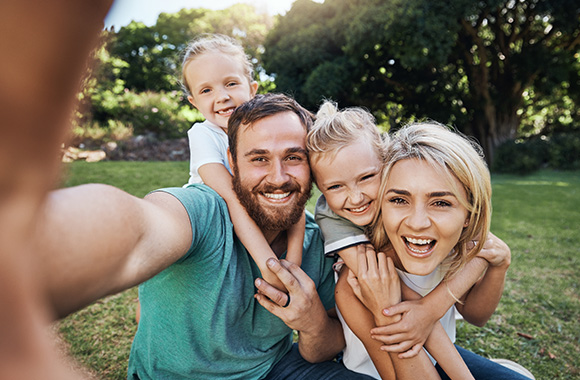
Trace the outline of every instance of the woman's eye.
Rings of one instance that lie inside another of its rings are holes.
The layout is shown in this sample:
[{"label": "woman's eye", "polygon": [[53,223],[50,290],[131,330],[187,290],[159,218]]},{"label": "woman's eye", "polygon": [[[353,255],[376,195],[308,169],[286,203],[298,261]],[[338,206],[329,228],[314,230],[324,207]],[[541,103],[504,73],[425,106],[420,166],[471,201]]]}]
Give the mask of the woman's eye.
[{"label": "woman's eye", "polygon": [[405,200],[403,198],[395,197],[396,198],[391,198],[387,201],[396,205],[403,204],[405,203]]},{"label": "woman's eye", "polygon": [[441,200],[442,201],[438,201],[434,202],[434,205],[437,207],[447,207],[451,206],[451,204],[450,202]]}]

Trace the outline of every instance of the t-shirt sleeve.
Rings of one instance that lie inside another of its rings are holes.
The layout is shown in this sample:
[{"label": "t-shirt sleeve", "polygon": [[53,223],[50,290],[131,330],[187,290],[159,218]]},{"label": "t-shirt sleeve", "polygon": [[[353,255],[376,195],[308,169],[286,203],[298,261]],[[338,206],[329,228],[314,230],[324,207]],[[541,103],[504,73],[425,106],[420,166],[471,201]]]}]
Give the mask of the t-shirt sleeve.
[{"label": "t-shirt sleeve", "polygon": [[190,175],[197,175],[198,169],[202,166],[209,163],[219,163],[229,168],[226,162],[227,158],[226,145],[219,142],[218,137],[209,128],[197,123],[187,132],[188,136],[190,155]]},{"label": "t-shirt sleeve", "polygon": [[187,212],[190,220],[192,235],[192,240],[191,245],[188,251],[177,263],[189,259],[196,261],[202,261],[215,256],[219,257],[223,256],[223,250],[227,248],[227,242],[232,241],[233,227],[229,217],[225,201],[213,190],[205,185],[190,185],[185,188],[167,188],[156,190],[168,193],[175,197],[180,201]]},{"label": "t-shirt sleeve", "polygon": [[315,219],[321,230],[324,238],[324,254],[328,257],[336,257],[337,252],[348,247],[359,244],[369,242],[363,228],[354,224],[348,220],[337,215],[329,207],[323,194],[321,195],[317,202],[315,210]]}]

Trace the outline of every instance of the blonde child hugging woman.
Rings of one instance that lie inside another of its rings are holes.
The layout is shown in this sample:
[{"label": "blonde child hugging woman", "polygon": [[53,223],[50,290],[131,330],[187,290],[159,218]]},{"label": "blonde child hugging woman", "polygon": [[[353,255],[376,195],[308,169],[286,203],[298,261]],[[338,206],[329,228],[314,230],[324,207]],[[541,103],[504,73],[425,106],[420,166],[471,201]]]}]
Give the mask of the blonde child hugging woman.
[{"label": "blonde child hugging woman", "polygon": [[[348,280],[355,292],[372,313],[376,321],[384,318],[379,297],[391,286],[394,266],[404,284],[425,298],[440,283],[450,283],[467,263],[478,255],[490,263],[485,273],[455,304],[456,309],[468,320],[485,321],[497,305],[502,294],[506,273],[511,261],[509,250],[497,249],[492,241],[472,247],[472,242],[488,235],[491,216],[491,186],[489,172],[477,145],[436,122],[412,124],[401,129],[392,138],[387,155],[378,198],[381,204],[371,231],[372,246],[385,253],[377,256],[372,249],[358,254],[358,279],[351,273]],[[531,374],[524,369],[517,372],[461,348],[457,347],[463,359],[476,379],[527,379]],[[450,337],[455,336],[455,319],[450,318],[444,322],[445,330]],[[443,379],[456,378],[439,362],[436,370]],[[359,317],[348,310],[344,317],[347,323]],[[368,351],[374,363],[376,354]],[[447,313],[455,313],[452,306]]]},{"label": "blonde child hugging woman", "polygon": [[[316,204],[316,220],[322,230],[325,241],[325,254],[332,257],[336,255],[340,256],[339,265],[346,264],[347,268],[340,270],[340,278],[337,285],[336,300],[347,343],[343,359],[349,369],[376,377],[395,378],[395,369],[388,353],[380,350],[381,342],[371,339],[369,327],[364,333],[364,342],[382,355],[377,371],[368,358],[360,341],[342,317],[343,310],[348,309],[364,318],[372,318],[351,291],[340,291],[344,286],[348,271],[357,272],[357,247],[369,242],[365,229],[373,220],[381,204],[377,200],[386,148],[386,144],[374,122],[373,115],[360,108],[350,108],[338,110],[336,104],[326,100],[317,113],[315,123],[307,138],[307,148],[315,181],[322,194]],[[441,362],[446,364],[449,371],[456,374],[458,378],[469,378],[469,373],[431,309],[423,311],[433,320],[422,324],[411,323],[416,330],[425,330],[428,337],[433,329],[436,343],[431,347]],[[461,275],[462,285],[450,284],[458,292],[467,290],[467,283],[472,284],[482,272],[482,266],[476,266]],[[394,356],[394,361],[420,353],[417,348],[413,355]],[[435,376],[433,366],[425,371]],[[405,378],[399,369],[396,377]],[[428,308],[436,308],[428,302]],[[382,356],[386,356],[387,360],[382,360]],[[421,373],[427,378],[428,373]]]},{"label": "blonde child hugging woman", "polygon": [[[256,223],[251,219],[233,191],[231,170],[228,155],[227,123],[234,109],[255,96],[259,84],[253,78],[253,70],[252,65],[242,46],[235,39],[221,35],[203,35],[187,45],[182,63],[182,85],[188,100],[204,116],[205,121],[194,124],[188,132],[190,151],[190,178],[186,186],[203,183],[212,188],[226,201],[236,234],[248,251],[259,268],[265,280],[279,289],[284,290],[284,286],[266,266],[267,259],[275,255]],[[304,216],[288,232],[288,244],[286,259],[298,265],[301,265],[305,220]],[[261,196],[273,199],[282,199],[287,193],[262,193]]]}]

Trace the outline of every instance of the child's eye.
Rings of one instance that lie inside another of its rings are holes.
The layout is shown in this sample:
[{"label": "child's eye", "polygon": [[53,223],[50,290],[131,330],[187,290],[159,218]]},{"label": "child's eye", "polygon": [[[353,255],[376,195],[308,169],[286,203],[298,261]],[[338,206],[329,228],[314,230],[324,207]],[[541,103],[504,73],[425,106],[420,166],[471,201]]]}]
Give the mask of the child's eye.
[{"label": "child's eye", "polygon": [[228,88],[229,87],[232,87],[238,85],[238,82],[231,82],[227,83]]},{"label": "child's eye", "polygon": [[337,184],[338,185],[332,185],[327,187],[327,190],[336,190],[340,188],[341,186]]},{"label": "child's eye", "polygon": [[371,179],[375,177],[375,174],[369,174],[364,176],[360,179],[363,181]]},{"label": "child's eye", "polygon": [[200,92],[200,94],[206,94],[210,92],[211,90],[207,88],[206,89],[202,89]]}]

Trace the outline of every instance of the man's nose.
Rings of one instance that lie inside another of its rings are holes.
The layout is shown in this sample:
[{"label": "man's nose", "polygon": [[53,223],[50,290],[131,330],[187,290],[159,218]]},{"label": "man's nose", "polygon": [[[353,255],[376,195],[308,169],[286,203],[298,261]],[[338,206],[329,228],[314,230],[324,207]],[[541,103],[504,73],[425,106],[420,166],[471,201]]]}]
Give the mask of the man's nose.
[{"label": "man's nose", "polygon": [[269,182],[275,185],[281,185],[285,183],[289,180],[289,177],[286,166],[283,161],[279,160],[275,160],[277,161],[273,161],[271,171],[270,170]]}]

